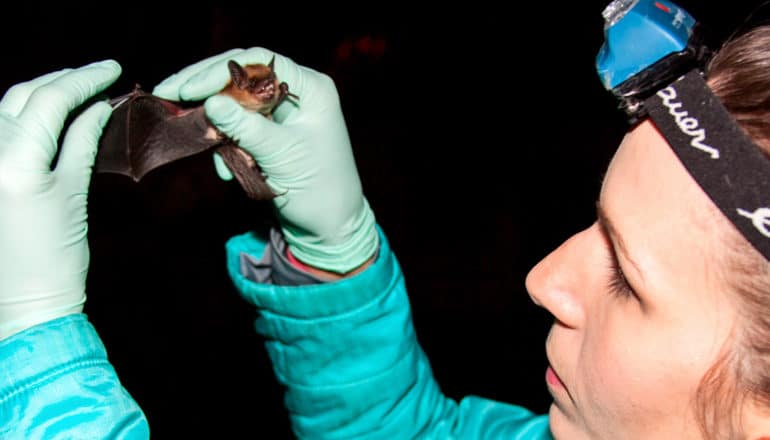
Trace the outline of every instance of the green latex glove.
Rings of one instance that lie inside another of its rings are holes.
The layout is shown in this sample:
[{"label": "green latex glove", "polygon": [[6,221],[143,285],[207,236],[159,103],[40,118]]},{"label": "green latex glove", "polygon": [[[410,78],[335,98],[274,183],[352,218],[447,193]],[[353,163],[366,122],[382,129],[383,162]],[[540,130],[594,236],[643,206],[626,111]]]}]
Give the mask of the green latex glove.
[{"label": "green latex glove", "polygon": [[[220,95],[209,98],[205,104],[207,115],[218,128],[254,156],[267,177],[267,183],[278,196],[274,202],[286,241],[292,253],[306,264],[332,272],[345,273],[359,266],[373,256],[378,244],[374,216],[363,194],[336,88],[329,76],[297,64],[288,58],[275,54],[275,71],[279,79],[289,84],[289,91],[300,98],[293,103],[289,98],[276,108],[273,122],[260,114],[247,111],[230,98]],[[200,100],[218,93],[230,81],[226,62],[232,59],[241,64],[268,63],[275,53],[262,48],[236,49],[210,58],[188,67],[165,80],[154,89],[153,94],[171,100]],[[223,178],[230,177],[220,162],[217,168]]]},{"label": "green latex glove", "polygon": [[116,62],[110,60],[78,68],[59,71],[11,87],[0,102],[0,339],[37,324],[69,314],[81,312],[85,301],[85,285],[89,259],[87,239],[87,195],[92,168],[102,128],[111,114],[111,107],[105,102],[96,103],[80,114],[67,130],[55,169],[50,169],[58,148],[58,139],[69,113],[89,98],[105,89],[119,76],[121,69]]}]

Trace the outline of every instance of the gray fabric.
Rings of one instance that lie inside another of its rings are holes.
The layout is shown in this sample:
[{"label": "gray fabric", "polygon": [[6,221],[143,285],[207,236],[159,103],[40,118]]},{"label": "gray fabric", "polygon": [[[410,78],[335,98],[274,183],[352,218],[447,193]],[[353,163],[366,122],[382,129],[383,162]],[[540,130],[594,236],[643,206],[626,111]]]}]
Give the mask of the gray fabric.
[{"label": "gray fabric", "polygon": [[256,258],[245,253],[241,253],[241,273],[248,279],[257,283],[281,285],[303,285],[323,283],[323,280],[298,269],[291,264],[286,257],[286,244],[280,232],[273,227],[270,231],[270,239],[262,258]]},{"label": "gray fabric", "polygon": [[[262,257],[258,258],[241,252],[240,258],[241,274],[248,279],[256,283],[293,286],[325,283],[327,281],[305,272],[293,266],[286,256],[287,245],[280,231],[275,228],[271,228],[269,242]],[[379,247],[374,255],[375,259],[379,253]]]}]

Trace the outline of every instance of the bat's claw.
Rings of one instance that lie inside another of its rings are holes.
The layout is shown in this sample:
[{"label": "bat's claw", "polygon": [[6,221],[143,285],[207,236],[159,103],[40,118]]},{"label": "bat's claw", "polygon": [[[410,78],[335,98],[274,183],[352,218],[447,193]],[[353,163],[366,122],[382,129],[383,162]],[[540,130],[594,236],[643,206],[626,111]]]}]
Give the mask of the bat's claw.
[{"label": "bat's claw", "polygon": [[295,94],[289,92],[289,87],[287,83],[283,82],[279,84],[279,88],[281,93],[282,98],[280,99],[285,99],[286,97],[290,97],[294,99],[299,100],[299,97]]},{"label": "bat's claw", "polygon": [[135,83],[133,91],[129,93],[110,99],[109,103],[113,109],[117,108],[126,102],[139,95],[144,93],[139,83]]},{"label": "bat's claw", "polygon": [[108,101],[110,106],[114,109],[120,106],[131,99],[134,95],[133,93],[129,93],[129,94],[124,95],[111,99]]}]

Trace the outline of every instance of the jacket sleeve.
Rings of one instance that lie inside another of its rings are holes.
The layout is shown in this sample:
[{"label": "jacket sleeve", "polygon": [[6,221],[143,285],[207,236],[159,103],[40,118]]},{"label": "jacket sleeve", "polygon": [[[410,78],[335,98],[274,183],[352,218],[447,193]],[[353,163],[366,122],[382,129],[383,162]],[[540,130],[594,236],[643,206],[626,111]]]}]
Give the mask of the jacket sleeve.
[{"label": "jacket sleeve", "polygon": [[53,320],[33,327],[0,341],[0,439],[58,439],[62,438],[135,439],[149,439],[149,430],[146,418],[137,404],[120,383],[115,370],[108,361],[105,349],[97,333],[84,314],[75,314]]},{"label": "jacket sleeve", "polygon": [[429,363],[416,338],[402,272],[382,232],[379,228],[381,246],[376,261],[364,271],[352,277],[331,283],[291,286],[257,283],[244,276],[247,261],[262,257],[267,243],[251,234],[234,237],[228,243],[228,270],[239,292],[260,310],[255,327],[264,338],[278,381],[286,387],[285,404],[290,415],[295,434],[300,438],[329,439],[406,439],[419,438],[442,439],[550,439],[547,416],[537,416],[521,407],[471,396],[457,402],[444,396],[433,377]]}]

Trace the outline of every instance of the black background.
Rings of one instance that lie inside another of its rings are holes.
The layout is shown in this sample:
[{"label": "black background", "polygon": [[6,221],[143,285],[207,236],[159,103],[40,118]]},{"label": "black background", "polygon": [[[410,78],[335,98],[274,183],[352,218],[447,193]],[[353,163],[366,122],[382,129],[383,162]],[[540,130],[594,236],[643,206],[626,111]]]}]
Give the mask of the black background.
[{"label": "black background", "polygon": [[[304,10],[295,5],[261,4],[202,5],[112,4],[100,8],[67,6],[5,11],[7,26],[1,29],[3,66],[0,83],[3,89],[43,73],[107,58],[119,60],[125,73],[108,92],[117,96],[138,83],[148,89],[188,64],[235,47],[264,46],[332,76],[338,85],[365,193],[405,272],[419,338],[445,394],[456,399],[471,393],[523,405],[537,412],[546,412],[550,401],[544,383],[544,341],[552,317],[529,301],[523,279],[534,264],[572,234],[591,224],[603,170],[627,127],[595,74],[594,59],[603,39],[601,12],[607,1],[578,2],[513,2],[502,8],[475,3],[417,11],[413,7],[323,8]],[[224,243],[228,237],[252,229],[264,230],[273,222],[269,205],[249,201],[235,183],[218,180],[209,155],[200,155],[157,170],[138,185],[121,176],[95,175],[89,205],[91,260],[86,311],[100,333],[124,385],[146,412],[154,439],[184,436],[292,438],[280,390],[259,337],[253,332],[254,309],[237,295],[224,271]],[[757,2],[686,2],[679,3],[710,26],[715,41],[739,24]]]}]

